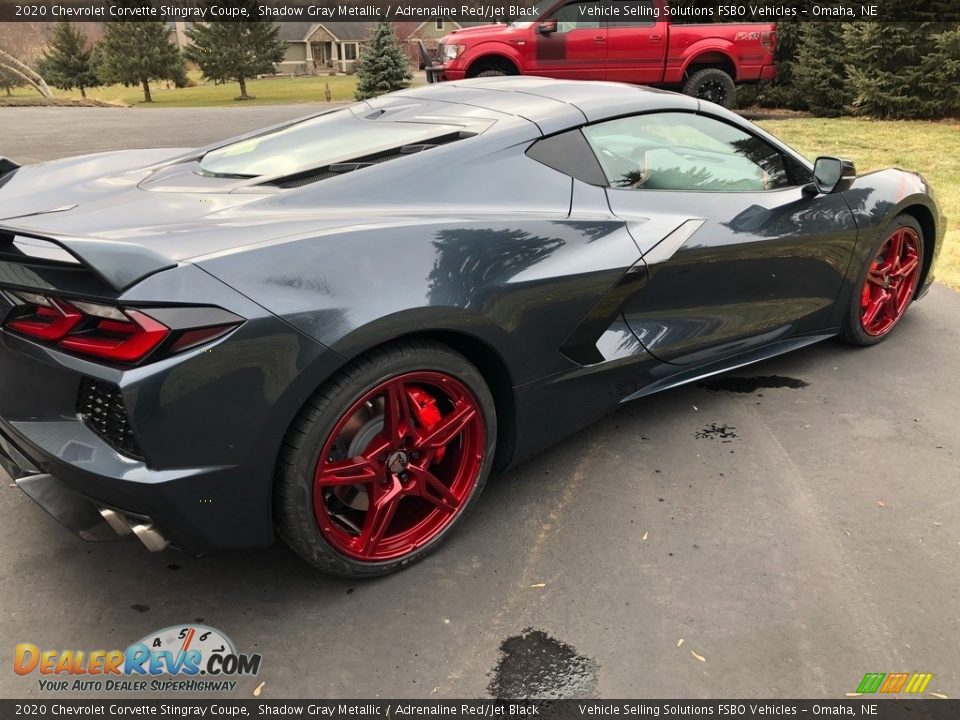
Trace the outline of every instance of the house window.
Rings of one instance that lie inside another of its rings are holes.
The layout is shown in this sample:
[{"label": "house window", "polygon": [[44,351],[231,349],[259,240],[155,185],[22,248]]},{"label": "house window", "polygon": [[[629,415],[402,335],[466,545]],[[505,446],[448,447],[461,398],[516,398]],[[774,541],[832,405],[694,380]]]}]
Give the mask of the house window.
[{"label": "house window", "polygon": [[438,30],[444,30],[445,25],[445,21],[436,21],[435,24],[435,29]]},{"label": "house window", "polygon": [[340,47],[340,58],[343,60],[357,60],[357,43],[342,43]]}]

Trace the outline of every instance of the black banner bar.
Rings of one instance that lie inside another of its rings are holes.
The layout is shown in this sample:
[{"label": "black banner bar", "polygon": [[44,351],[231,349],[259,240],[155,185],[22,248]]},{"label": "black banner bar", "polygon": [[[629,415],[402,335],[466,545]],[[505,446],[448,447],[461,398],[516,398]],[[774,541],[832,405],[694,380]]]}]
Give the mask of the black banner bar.
[{"label": "black banner bar", "polygon": [[[29,22],[66,20],[74,22],[201,21],[243,21],[269,19],[277,22],[406,20],[533,21],[550,5],[532,0],[261,0],[253,4],[240,4],[223,0],[0,0],[0,22]],[[608,22],[627,21],[634,22],[641,17],[654,21],[673,20],[685,22],[729,22],[738,23],[788,21],[821,22],[960,22],[960,0],[879,0],[862,2],[851,0],[752,0],[748,2],[727,2],[723,0],[674,0],[666,4],[660,0],[602,0]]]},{"label": "black banner bar", "polygon": [[574,720],[668,718],[719,718],[775,720],[805,718],[856,718],[874,720],[954,720],[960,716],[960,701],[933,699],[881,699],[872,697],[843,700],[528,700],[337,700],[319,701],[297,700],[74,700],[68,699],[0,700],[0,719],[49,717],[102,718],[116,717],[135,718],[329,718],[333,720],[357,720],[449,717],[464,718],[550,718]]}]

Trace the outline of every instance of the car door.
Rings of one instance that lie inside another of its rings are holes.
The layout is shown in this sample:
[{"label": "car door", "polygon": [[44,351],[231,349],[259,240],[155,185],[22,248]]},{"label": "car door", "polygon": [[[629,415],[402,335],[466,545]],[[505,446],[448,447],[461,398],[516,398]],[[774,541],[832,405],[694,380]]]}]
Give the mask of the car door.
[{"label": "car door", "polygon": [[[586,127],[584,131],[610,184],[607,192],[612,211],[625,221],[644,255],[648,279],[624,305],[625,320],[646,349],[663,361],[680,364],[710,361],[791,336],[824,331],[831,323],[832,311],[858,236],[853,216],[841,194],[812,196],[802,188],[811,181],[810,168],[748,129],[721,119],[690,112],[661,112],[623,118]],[[673,232],[651,234],[644,229],[652,218],[670,218]]]},{"label": "car door", "polygon": [[607,34],[606,25],[600,13],[601,3],[596,0],[577,0],[565,4],[555,10],[540,25],[541,29],[547,23],[556,23],[556,29],[550,32],[537,32],[536,37],[536,54],[534,74],[562,79],[605,80],[607,52],[606,42]]},{"label": "car door", "polygon": [[663,20],[657,20],[653,0],[614,0],[613,7],[620,10],[620,15],[608,21],[607,34],[607,80],[641,84],[661,82],[666,61],[668,30],[668,23]]}]

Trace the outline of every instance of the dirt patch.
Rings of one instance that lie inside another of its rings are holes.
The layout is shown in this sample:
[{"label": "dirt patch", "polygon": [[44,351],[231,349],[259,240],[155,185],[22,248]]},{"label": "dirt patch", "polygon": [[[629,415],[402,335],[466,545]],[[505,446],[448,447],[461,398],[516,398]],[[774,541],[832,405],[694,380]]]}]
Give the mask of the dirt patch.
[{"label": "dirt patch", "polygon": [[766,108],[753,106],[747,108],[737,109],[736,112],[747,120],[785,120],[817,117],[810,112],[773,108]]},{"label": "dirt patch", "polygon": [[734,439],[740,437],[735,433],[736,427],[724,424],[720,425],[713,423],[694,433],[697,439],[719,439],[722,443],[730,442]]},{"label": "dirt patch", "polygon": [[491,695],[496,698],[523,699],[549,699],[594,698],[599,696],[597,678],[598,665],[594,660],[578,655],[574,648],[549,636],[545,632],[528,628],[520,635],[507,638],[500,646],[501,656],[488,688]]},{"label": "dirt patch", "polygon": [[775,375],[771,376],[739,377],[725,376],[711,378],[697,383],[697,387],[714,392],[723,391],[733,393],[752,393],[760,389],[775,389],[779,388],[798,389],[808,387],[808,382],[795,378]]},{"label": "dirt patch", "polygon": [[31,97],[6,97],[0,96],[0,107],[41,107],[45,106],[56,107],[113,107],[120,108],[129,106],[123,104],[113,103],[90,99],[80,99],[58,98],[48,99],[39,96],[35,98]]}]

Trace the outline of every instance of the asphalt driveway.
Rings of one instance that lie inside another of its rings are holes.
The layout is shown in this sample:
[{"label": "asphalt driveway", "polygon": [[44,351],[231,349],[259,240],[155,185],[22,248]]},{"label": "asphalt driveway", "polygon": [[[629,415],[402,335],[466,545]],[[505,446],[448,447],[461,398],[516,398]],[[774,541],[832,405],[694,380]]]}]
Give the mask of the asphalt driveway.
[{"label": "asphalt driveway", "polygon": [[[888,341],[870,350],[852,350],[831,341],[706,384],[674,390],[632,404],[511,473],[492,479],[479,508],[441,552],[402,574],[375,581],[349,582],[317,575],[282,545],[256,553],[190,558],[175,553],[149,554],[136,543],[85,544],[60,527],[4,477],[0,491],[0,697],[51,696],[11,671],[13,647],[21,641],[55,649],[124,647],[154,630],[200,619],[230,635],[240,649],[264,655],[260,679],[240,682],[235,695],[246,698],[264,680],[261,697],[473,697],[498,692],[572,693],[608,697],[844,697],[866,672],[933,672],[928,691],[960,696],[960,384],[960,295],[937,285]],[[23,162],[107,149],[194,145],[308,112],[311,106],[184,110],[16,108],[0,110],[0,153]]]}]

